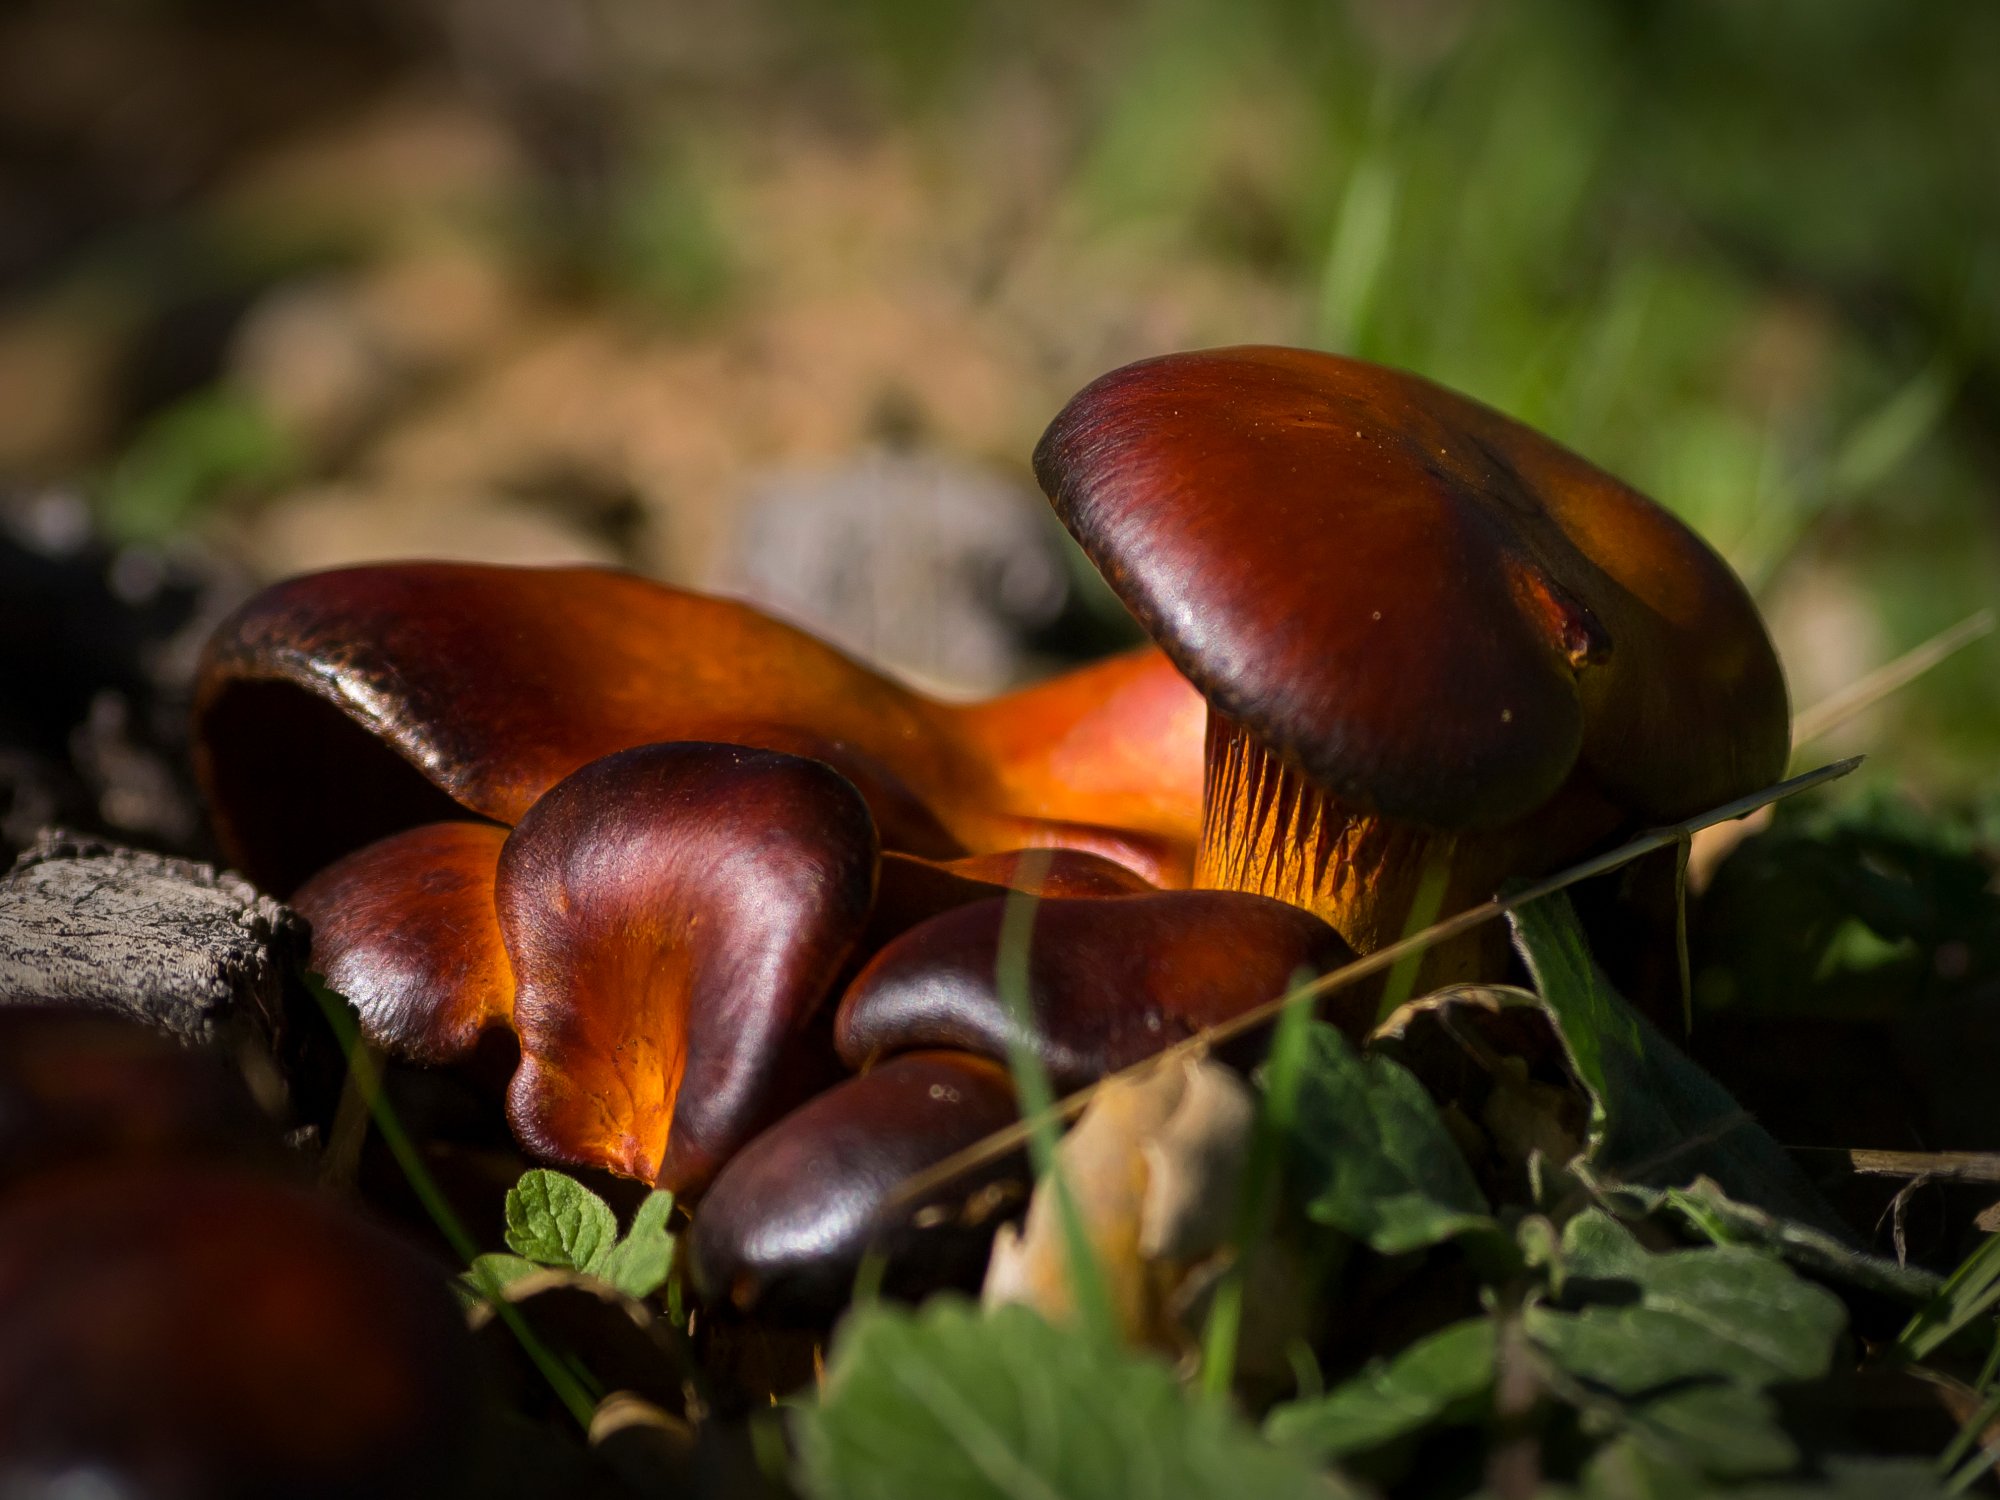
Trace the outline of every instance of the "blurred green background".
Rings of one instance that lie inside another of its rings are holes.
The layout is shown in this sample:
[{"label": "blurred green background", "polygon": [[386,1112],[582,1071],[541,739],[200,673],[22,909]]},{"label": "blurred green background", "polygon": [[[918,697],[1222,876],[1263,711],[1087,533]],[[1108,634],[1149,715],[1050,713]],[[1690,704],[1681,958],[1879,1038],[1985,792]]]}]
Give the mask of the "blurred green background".
[{"label": "blurred green background", "polygon": [[[1741,570],[1763,602],[1785,655],[1797,707],[2000,598],[2000,6],[1891,0],[45,0],[0,16],[0,485],[20,499],[62,490],[123,541],[201,546],[261,576],[364,557],[451,553],[535,561],[584,556],[703,586],[739,586],[749,524],[775,492],[796,508],[870,487],[857,455],[932,477],[900,487],[1026,506],[1027,456],[1043,423],[1081,382],[1128,359],[1172,348],[1255,339],[1314,345],[1409,367],[1520,416],[1639,485],[1693,522]],[[1813,750],[1875,751],[1874,772],[1930,797],[1979,793],[2000,742],[1999,648],[1991,637]],[[967,687],[1117,635],[1100,596],[1036,609],[1022,649],[956,673],[947,662],[902,662]],[[843,586],[904,597],[921,556]],[[867,626],[856,643],[897,661],[908,627]],[[927,518],[946,532],[984,500]]]}]

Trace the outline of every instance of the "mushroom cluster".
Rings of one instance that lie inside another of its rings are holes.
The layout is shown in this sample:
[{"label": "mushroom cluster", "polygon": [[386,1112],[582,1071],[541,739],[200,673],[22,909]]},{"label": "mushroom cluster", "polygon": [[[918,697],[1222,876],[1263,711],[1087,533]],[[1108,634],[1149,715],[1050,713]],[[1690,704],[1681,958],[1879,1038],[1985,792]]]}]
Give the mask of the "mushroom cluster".
[{"label": "mushroom cluster", "polygon": [[[380,1046],[424,1064],[459,1062],[496,1031],[519,1040],[504,1108],[517,1137],[542,1159],[611,1170],[696,1196],[696,1276],[740,1304],[812,1304],[888,1225],[881,1209],[897,1182],[1012,1118],[1006,1049],[1025,1040],[1064,1088],[1104,1075],[1399,935],[1427,879],[1456,908],[1642,822],[1683,816],[1774,779],[1788,750],[1785,688],[1767,636],[1743,587],[1697,536],[1632,489],[1515,422],[1413,376],[1324,354],[1251,347],[1162,357],[1101,377],[1057,416],[1035,459],[1059,515],[1156,642],[1151,647],[983,704],[940,704],[747,607],[605,571],[398,564],[295,578],[253,599],[209,644],[197,705],[198,764],[228,855],[313,922],[314,961]],[[1026,969],[1033,1024],[1024,1037],[996,981],[1006,896],[1037,895]],[[941,1241],[977,1244],[990,1216],[970,1182],[959,1199],[916,1216]],[[1479,942],[1435,957],[1428,978],[1467,977],[1505,960]],[[1349,994],[1333,1020],[1359,1031],[1374,1000]]]}]

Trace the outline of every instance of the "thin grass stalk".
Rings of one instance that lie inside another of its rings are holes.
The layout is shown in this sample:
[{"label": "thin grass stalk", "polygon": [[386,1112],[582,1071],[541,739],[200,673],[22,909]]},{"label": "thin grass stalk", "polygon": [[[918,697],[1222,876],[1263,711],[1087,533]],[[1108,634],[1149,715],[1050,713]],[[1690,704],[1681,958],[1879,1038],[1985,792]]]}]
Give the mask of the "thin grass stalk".
[{"label": "thin grass stalk", "polygon": [[489,1304],[581,1429],[588,1433],[596,1404],[580,1382],[540,1340],[518,1309],[504,1299],[501,1283],[491,1270],[479,1263],[479,1247],[452,1210],[384,1094],[374,1056],[362,1040],[346,1002],[315,976],[305,978],[347,1061],[350,1083],[366,1102],[385,1143],[429,1217]]},{"label": "thin grass stalk", "polygon": [[1048,1105],[1048,1119],[1026,1118],[906,1179],[889,1198],[890,1208],[909,1208],[965,1172],[981,1167],[1082,1111],[1099,1088],[1166,1059],[1196,1055],[1274,1020],[1290,1006],[1303,1006],[1388,970],[1405,957],[1469,932],[1486,923],[1577,883],[1609,872],[1715,824],[1731,820],[1851,774],[1864,760],[1859,755],[1820,767],[1736,799],[1684,821],[1650,830],[1622,845],[1504,895],[1466,909],[1304,985],[1298,986],[1228,1020],[1203,1030],[1147,1058]]},{"label": "thin grass stalk", "polygon": [[[1031,891],[1016,888],[1005,898],[996,956],[996,989],[1010,1019],[1007,1041],[1008,1062],[1023,1115],[1030,1158],[1038,1184],[1045,1184],[1054,1194],[1062,1229],[1070,1288],[1076,1309],[1089,1333],[1107,1345],[1117,1344],[1119,1335],[1103,1273],[1090,1242],[1086,1225],[1057,1157],[1057,1114],[1052,1083],[1033,1042],[1036,1028],[1032,1005],[1029,961],[1033,922],[1040,898]],[[1023,886],[1038,887],[1046,873],[1051,855],[1044,849],[1025,854],[1019,870]]]}]

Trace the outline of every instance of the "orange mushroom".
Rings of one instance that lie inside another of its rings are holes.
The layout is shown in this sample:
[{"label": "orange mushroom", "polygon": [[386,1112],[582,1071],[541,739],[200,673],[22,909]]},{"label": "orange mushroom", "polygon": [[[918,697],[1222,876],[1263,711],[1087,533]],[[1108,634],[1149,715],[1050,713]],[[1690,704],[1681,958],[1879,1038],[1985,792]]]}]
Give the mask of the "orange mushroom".
[{"label": "orange mushroom", "polygon": [[[1446,910],[1483,898],[1507,875],[1548,869],[1633,820],[1671,820],[1752,789],[1781,774],[1789,743],[1786,691],[1770,642],[1743,585],[1693,533],[1642,495],[1526,427],[1411,374],[1302,350],[1247,347],[1167,356],[1116,369],[1085,388],[1057,417],[1036,449],[1035,468],[1059,515],[1131,610],[1210,703],[1198,886],[1261,892],[1317,911],[1364,953],[1400,936],[1426,868],[1447,867]],[[1432,965],[1433,979],[1491,962],[1476,943]]]},{"label": "orange mushroom", "polygon": [[[993,990],[1002,891],[1041,893],[1028,966],[1038,1048],[1063,1084],[1085,1082],[1401,932],[1427,869],[1447,869],[1446,907],[1569,857],[1634,820],[1676,817],[1761,783],[1781,769],[1787,738],[1783,679],[1748,595],[1700,540],[1642,496],[1522,426],[1413,376],[1301,350],[1235,349],[1152,360],[1102,377],[1068,405],[1037,448],[1036,468],[1063,519],[1160,644],[981,705],[939,704],[748,608],[608,572],[407,564],[298,578],[252,600],[210,644],[197,697],[197,761],[230,857],[300,902],[316,925],[315,958],[360,1005],[370,1034],[421,1060],[460,1057],[485,1027],[511,1025],[522,1043],[508,1108],[517,1133],[541,1154],[696,1190],[794,1093],[810,1029],[847,968],[866,963],[841,1004],[835,1032],[848,1065],[936,1047],[1001,1055],[1013,1024]],[[1431,979],[1490,968],[1496,930],[1433,963]],[[1036,871],[1007,852],[1065,850]]]},{"label": "orange mushroom", "polygon": [[866,668],[814,638],[736,602],[694,595],[613,571],[412,563],[313,574],[270,587],[225,623],[206,648],[196,702],[196,765],[227,857],[280,895],[351,851],[397,831],[466,814],[512,825],[547,790],[586,762],[634,745],[687,739],[750,745],[825,760],[861,790],[889,848],[941,858],[1033,845],[1087,848],[1133,864],[1155,883],[1185,883],[1199,822],[1201,700],[1159,653],[1146,649],[981,705],[943,705]]},{"label": "orange mushroom", "polygon": [[398,1056],[430,1064],[453,1062],[469,1053],[490,1026],[512,1024],[514,980],[493,900],[506,829],[488,823],[446,822],[421,825],[355,850],[321,871],[295,893],[291,904],[311,925],[313,963],[327,984],[357,1007],[366,1038]]},{"label": "orange mushroom", "polygon": [[[197,758],[229,856],[294,900],[314,928],[313,963],[357,1008],[367,1037],[423,1064],[459,1061],[494,1027],[514,1030],[521,1051],[507,1106],[517,1134],[540,1154],[692,1190],[811,1073],[804,1030],[853,950],[944,908],[1018,884],[1004,851],[1029,843],[1057,849],[1047,889],[1140,889],[1187,879],[1198,820],[1201,701],[1157,651],[1139,651],[981,705],[935,703],[753,609],[608,572],[411,564],[320,574],[278,585],[251,602],[210,641],[197,698]],[[892,848],[884,901],[870,906],[879,840]]]}]

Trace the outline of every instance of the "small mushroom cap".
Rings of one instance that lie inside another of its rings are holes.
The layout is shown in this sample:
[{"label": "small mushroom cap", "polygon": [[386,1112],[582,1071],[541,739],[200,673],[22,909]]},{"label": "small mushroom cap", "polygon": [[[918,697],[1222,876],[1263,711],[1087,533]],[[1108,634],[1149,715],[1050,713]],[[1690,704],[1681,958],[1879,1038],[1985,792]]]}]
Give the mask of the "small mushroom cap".
[{"label": "small mushroom cap", "polygon": [[516,983],[514,1017],[523,1055],[509,1090],[508,1117],[520,1139],[549,1159],[609,1169],[679,1191],[697,1188],[785,1102],[785,1085],[805,1063],[806,1029],[847,960],[870,912],[877,852],[875,827],[857,789],[821,762],[733,745],[679,743],[636,747],[595,761],[562,781],[533,807],[505,843],[497,873],[496,904]]},{"label": "small mushroom cap", "polygon": [[495,881],[507,830],[488,823],[453,822],[419,826],[369,845],[335,862],[301,887],[290,903],[312,926],[311,962],[329,986],[356,1007],[364,1037],[402,1057],[433,1064],[454,1061],[471,1054],[485,1028],[511,1021],[514,985],[495,906]]},{"label": "small mushroom cap", "polygon": [[1018,1113],[1007,1069],[982,1057],[939,1051],[904,1054],[813,1098],[752,1141],[729,1163],[697,1206],[689,1242],[692,1275],[700,1292],[776,1318],[824,1318],[844,1304],[864,1256],[872,1249],[889,1259],[889,1287],[912,1295],[944,1285],[977,1283],[993,1231],[1005,1213],[1026,1200],[1022,1161],[1012,1157],[950,1186],[938,1198],[890,1213],[891,1194],[910,1177],[1011,1123]]},{"label": "small mushroom cap", "polygon": [[[1028,987],[1035,1027],[1033,1044],[1058,1087],[1073,1090],[1282,993],[1301,972],[1319,974],[1352,960],[1352,952],[1326,923],[1300,908],[1265,897],[1233,891],[1193,891],[1076,899],[1050,898],[1037,902],[1028,938]],[[997,986],[1006,900],[996,899],[958,907],[913,928],[881,950],[850,984],[835,1019],[835,1042],[850,1067],[912,1048],[949,1047],[1003,1059],[1016,1026]],[[1359,986],[1340,992],[1335,1003],[1357,1030],[1373,1018],[1373,993]]]},{"label": "small mushroom cap", "polygon": [[1199,699],[1159,653],[1146,650],[1062,680],[967,708],[936,703],[796,629],[737,602],[691,594],[611,570],[404,563],[305,575],[267,588],[222,625],[206,648],[195,703],[195,760],[225,853],[258,882],[283,895],[337,857],[404,828],[473,814],[511,825],[553,784],[591,760],[644,743],[699,740],[745,744],[825,760],[860,788],[889,846],[945,859],[971,850],[1058,843],[1116,851],[1122,834],[1138,833],[1162,871],[1185,867],[1199,820]]},{"label": "small mushroom cap", "polygon": [[22,1482],[93,1470],[110,1478],[109,1492],[162,1497],[427,1496],[475,1493],[469,1441],[474,1405],[469,1341],[438,1267],[330,1200],[237,1171],[147,1164],[46,1176],[9,1193],[0,1212],[0,1472]]},{"label": "small mushroom cap", "polygon": [[1735,576],[1691,531],[1640,494],[1525,426],[1414,375],[1292,348],[1244,347],[1172,355],[1127,366],[1095,380],[1060,412],[1037,447],[1035,467],[1061,518],[1140,621],[1212,703],[1339,797],[1379,814],[1444,828],[1492,827],[1533,810],[1580,766],[1638,816],[1680,816],[1774,779],[1786,760],[1789,730],[1783,677],[1754,605]]}]

